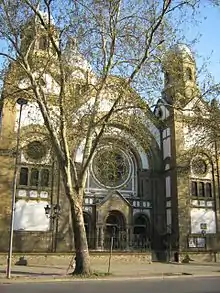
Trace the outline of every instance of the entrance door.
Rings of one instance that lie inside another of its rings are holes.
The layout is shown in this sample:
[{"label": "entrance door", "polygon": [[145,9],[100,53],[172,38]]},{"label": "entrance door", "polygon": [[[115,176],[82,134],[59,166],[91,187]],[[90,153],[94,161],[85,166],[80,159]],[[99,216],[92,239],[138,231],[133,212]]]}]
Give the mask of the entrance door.
[{"label": "entrance door", "polygon": [[124,250],[126,246],[126,240],[124,236],[125,234],[125,224],[124,217],[121,212],[115,211],[111,211],[108,216],[106,220],[105,229],[105,239],[104,248],[106,249],[110,249],[111,243],[111,239],[113,236],[113,249],[122,250]]},{"label": "entrance door", "polygon": [[134,238],[133,244],[134,248],[138,250],[149,250],[150,248],[150,232],[148,220],[145,215],[140,215],[135,219],[134,224],[134,232],[133,240]]}]

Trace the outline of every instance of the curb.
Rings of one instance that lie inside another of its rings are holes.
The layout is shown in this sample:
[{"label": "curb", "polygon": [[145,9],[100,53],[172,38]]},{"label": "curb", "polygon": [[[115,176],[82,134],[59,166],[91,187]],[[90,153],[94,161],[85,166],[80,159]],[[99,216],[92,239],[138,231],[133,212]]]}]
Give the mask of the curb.
[{"label": "curb", "polygon": [[30,278],[26,279],[22,278],[16,279],[0,279],[0,284],[16,284],[23,283],[21,284],[30,283],[40,283],[69,282],[86,282],[107,281],[125,281],[146,280],[156,280],[173,279],[182,278],[180,279],[189,278],[211,278],[220,277],[220,274],[216,274],[215,273],[211,274],[204,274],[198,275],[188,274],[182,275],[184,274],[168,275],[164,274],[148,276],[138,276],[134,277],[130,276],[120,276],[105,278],[107,277],[101,278],[72,278],[74,279],[66,278],[40,278],[36,279]]}]

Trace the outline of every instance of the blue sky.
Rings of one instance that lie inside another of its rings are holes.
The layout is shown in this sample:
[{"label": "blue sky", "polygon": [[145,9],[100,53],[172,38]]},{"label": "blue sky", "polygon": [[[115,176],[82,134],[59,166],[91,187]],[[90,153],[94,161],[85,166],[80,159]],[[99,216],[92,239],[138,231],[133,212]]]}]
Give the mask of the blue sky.
[{"label": "blue sky", "polygon": [[[216,82],[220,82],[220,37],[219,33],[220,27],[220,5],[218,9],[208,4],[207,0],[201,0],[204,1],[204,6],[200,8],[197,16],[195,17],[199,19],[198,24],[183,24],[183,30],[185,37],[189,43],[196,38],[198,39],[191,47],[195,55],[196,60],[198,69],[200,69],[203,64],[206,64],[207,68],[207,72],[211,73],[214,77]],[[204,78],[204,75],[198,80],[202,83]],[[3,46],[2,40],[0,43],[0,50]],[[0,66],[1,64],[2,58],[0,58]]]},{"label": "blue sky", "polygon": [[200,17],[199,15],[200,22],[197,26],[193,26],[185,31],[186,36],[190,41],[196,37],[200,34],[202,34],[192,48],[195,52],[198,69],[201,68],[202,64],[206,63],[208,68],[208,72],[210,72],[214,77],[216,82],[220,82],[220,37],[219,33],[220,27],[220,7],[218,8],[206,5],[206,7],[202,7],[201,10]]}]

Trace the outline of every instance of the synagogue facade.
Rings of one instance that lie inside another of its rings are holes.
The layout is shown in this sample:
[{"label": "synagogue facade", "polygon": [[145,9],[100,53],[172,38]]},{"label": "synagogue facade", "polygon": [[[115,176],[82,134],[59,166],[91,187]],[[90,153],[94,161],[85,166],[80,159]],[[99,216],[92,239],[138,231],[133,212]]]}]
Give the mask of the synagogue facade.
[{"label": "synagogue facade", "polygon": [[[220,249],[219,178],[218,152],[216,156],[217,142],[210,146],[203,144],[197,146],[198,130],[193,130],[186,121],[186,117],[193,117],[195,109],[203,113],[209,111],[209,105],[202,100],[196,81],[196,64],[192,53],[186,45],[178,44],[170,49],[165,58],[162,70],[164,74],[164,89],[153,111],[149,110],[143,120],[140,138],[122,125],[115,125],[96,150],[88,172],[84,201],[84,221],[90,250],[106,251],[110,249],[111,237],[114,237],[114,249],[121,251],[153,251],[156,259],[162,259],[165,251],[194,251],[203,253]],[[0,229],[1,233],[0,246],[1,251],[8,250],[8,234],[10,223],[12,188],[16,169],[16,200],[14,230],[14,251],[33,252],[64,252],[73,250],[73,236],[71,230],[71,219],[68,207],[68,202],[64,193],[58,164],[50,146],[50,141],[45,135],[43,119],[36,103],[27,99],[27,104],[21,105],[12,100],[7,101],[8,92],[6,79],[2,98],[0,143]],[[96,77],[88,63],[80,54],[72,42],[67,45],[65,56],[72,69],[70,76],[76,92],[83,91],[82,80],[86,78],[95,83]],[[42,77],[46,95],[55,97],[58,93],[58,85],[49,69]],[[33,49],[42,56],[49,46],[45,37],[39,34]],[[72,150],[73,158],[77,164],[82,164],[83,140]],[[51,217],[45,214],[46,205],[60,207],[60,215]],[[16,64],[11,64],[6,77],[14,76]],[[101,108],[108,109],[108,94],[102,101]],[[19,131],[20,137],[18,153],[15,146]],[[21,88],[25,82],[18,76],[17,80]],[[24,41],[21,45],[24,50],[27,40],[23,35]],[[178,59],[178,66],[171,61]]]}]

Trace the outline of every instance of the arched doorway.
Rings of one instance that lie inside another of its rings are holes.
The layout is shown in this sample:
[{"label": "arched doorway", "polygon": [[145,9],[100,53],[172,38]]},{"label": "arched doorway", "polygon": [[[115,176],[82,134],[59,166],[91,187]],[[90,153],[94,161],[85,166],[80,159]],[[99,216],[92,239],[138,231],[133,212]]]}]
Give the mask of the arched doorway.
[{"label": "arched doorway", "polygon": [[91,248],[92,243],[91,239],[92,241],[92,234],[91,236],[92,230],[92,222],[91,217],[88,213],[84,212],[83,211],[84,223],[85,228],[86,232],[86,235],[89,249],[90,248]]},{"label": "arched doorway", "polygon": [[149,220],[147,216],[143,214],[139,214],[134,220],[134,231],[133,229],[134,242],[133,244],[134,248],[138,249],[145,250],[150,248],[150,229]]},{"label": "arched doorway", "polygon": [[104,247],[105,249],[109,249],[111,245],[111,239],[113,236],[113,249],[117,249],[121,250],[125,249],[126,245],[126,237],[125,220],[124,216],[121,212],[117,211],[111,211],[108,215],[105,222],[105,235],[104,239],[105,239],[104,243]]}]

